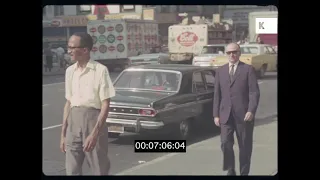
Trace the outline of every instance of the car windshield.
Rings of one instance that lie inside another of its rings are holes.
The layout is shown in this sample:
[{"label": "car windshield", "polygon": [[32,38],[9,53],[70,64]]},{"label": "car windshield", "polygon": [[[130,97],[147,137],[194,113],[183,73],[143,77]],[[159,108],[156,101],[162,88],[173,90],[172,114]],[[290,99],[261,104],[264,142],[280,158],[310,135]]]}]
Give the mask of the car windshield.
[{"label": "car windshield", "polygon": [[201,54],[224,54],[225,48],[224,46],[204,46],[201,52]]},{"label": "car windshield", "polygon": [[251,46],[253,47],[247,46],[249,47],[241,47],[240,50],[241,48],[241,53],[244,54],[258,54],[258,47]]},{"label": "car windshield", "polygon": [[179,87],[181,79],[181,75],[179,72],[169,71],[144,70],[125,70],[120,76],[114,84],[115,89],[134,89],[141,90],[162,91],[175,92],[179,90]]}]

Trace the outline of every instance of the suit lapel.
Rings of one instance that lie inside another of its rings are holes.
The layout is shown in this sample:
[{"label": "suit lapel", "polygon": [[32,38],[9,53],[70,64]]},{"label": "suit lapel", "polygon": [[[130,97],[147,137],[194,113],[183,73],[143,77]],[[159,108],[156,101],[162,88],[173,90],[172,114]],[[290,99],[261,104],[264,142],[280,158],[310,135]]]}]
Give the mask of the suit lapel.
[{"label": "suit lapel", "polygon": [[240,73],[242,69],[242,62],[239,62],[237,69],[236,67],[236,72],[235,72],[233,80],[230,84],[231,87],[235,81],[240,74]]}]

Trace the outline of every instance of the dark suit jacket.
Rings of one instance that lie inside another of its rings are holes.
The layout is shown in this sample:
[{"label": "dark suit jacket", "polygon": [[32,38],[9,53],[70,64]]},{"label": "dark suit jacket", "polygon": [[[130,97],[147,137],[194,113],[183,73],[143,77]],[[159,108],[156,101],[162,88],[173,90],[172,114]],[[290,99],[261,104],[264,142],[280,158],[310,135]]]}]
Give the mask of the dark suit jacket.
[{"label": "dark suit jacket", "polygon": [[229,63],[219,68],[216,73],[215,83],[215,87],[213,103],[213,117],[220,117],[220,123],[225,124],[228,120],[232,109],[235,120],[239,122],[244,122],[244,117],[247,112],[251,112],[255,115],[259,102],[260,96],[260,92],[254,68],[250,65],[244,63],[240,61],[238,65],[235,73],[233,82],[230,82],[229,73]]}]

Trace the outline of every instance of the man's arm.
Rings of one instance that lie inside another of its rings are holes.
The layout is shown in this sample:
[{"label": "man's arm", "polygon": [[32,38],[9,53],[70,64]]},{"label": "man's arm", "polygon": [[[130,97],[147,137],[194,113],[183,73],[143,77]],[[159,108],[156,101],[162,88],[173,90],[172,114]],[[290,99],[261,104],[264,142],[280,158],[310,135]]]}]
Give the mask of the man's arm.
[{"label": "man's arm", "polygon": [[220,68],[216,70],[215,81],[214,93],[213,104],[213,117],[219,117],[219,113],[221,97],[220,83],[219,76],[219,72]]},{"label": "man's arm", "polygon": [[67,100],[64,107],[63,120],[62,124],[62,128],[61,137],[65,137],[66,136],[66,132],[68,124],[67,120],[70,112],[70,103],[71,105],[70,101]]},{"label": "man's arm", "polygon": [[248,81],[249,89],[249,103],[248,112],[254,113],[252,114],[255,115],[259,102],[260,96],[260,92],[258,82],[256,75],[256,73],[253,67],[251,66],[250,65]]},{"label": "man's arm", "polygon": [[67,69],[65,75],[65,97],[67,101],[66,102],[64,107],[63,116],[62,128],[61,137],[65,137],[66,136],[66,132],[68,124],[67,120],[70,112],[71,105],[70,101],[71,95],[71,84],[69,76],[70,78],[70,73],[69,69]]},{"label": "man's arm", "polygon": [[102,77],[100,82],[99,95],[100,99],[102,103],[100,114],[99,114],[97,122],[93,130],[93,135],[99,135],[107,118],[109,112],[110,98],[114,96],[115,96],[115,92],[112,81],[111,81],[108,70],[106,68],[103,72]]}]

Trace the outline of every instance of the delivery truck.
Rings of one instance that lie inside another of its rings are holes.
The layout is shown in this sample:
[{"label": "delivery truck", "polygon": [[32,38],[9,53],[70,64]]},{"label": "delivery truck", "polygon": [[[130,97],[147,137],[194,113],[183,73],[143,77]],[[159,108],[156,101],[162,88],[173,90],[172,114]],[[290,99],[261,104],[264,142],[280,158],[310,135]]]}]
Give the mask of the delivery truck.
[{"label": "delivery truck", "polygon": [[158,25],[156,21],[148,20],[121,19],[117,20],[92,20],[88,22],[87,27],[87,32],[92,36],[94,43],[91,53],[91,59],[100,62],[108,67],[109,71],[113,71],[115,68],[119,68],[124,69],[130,66],[130,62],[129,57],[134,56],[141,54],[148,53],[152,47],[159,46],[158,29]]}]

